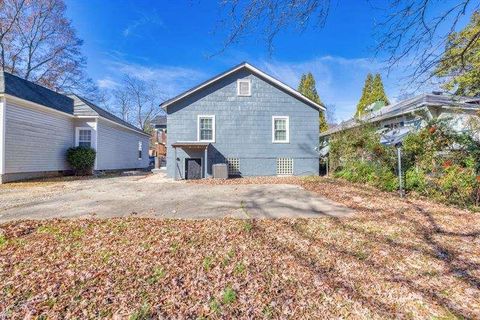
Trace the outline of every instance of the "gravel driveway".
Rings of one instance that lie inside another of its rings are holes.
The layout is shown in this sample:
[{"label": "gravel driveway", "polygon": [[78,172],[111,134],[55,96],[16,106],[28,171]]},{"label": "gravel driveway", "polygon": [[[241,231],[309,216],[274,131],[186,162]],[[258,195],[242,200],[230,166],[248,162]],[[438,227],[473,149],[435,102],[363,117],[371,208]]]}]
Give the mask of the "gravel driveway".
[{"label": "gravel driveway", "polygon": [[353,214],[352,210],[321,197],[298,186],[285,184],[243,185],[213,185],[191,184],[184,182],[176,182],[159,175],[125,176],[66,181],[45,181],[0,185],[0,222],[22,219],[37,219],[79,217],[92,217],[149,216],[169,218],[215,218],[230,217],[243,218],[250,217],[261,218],[298,217],[347,216]]}]

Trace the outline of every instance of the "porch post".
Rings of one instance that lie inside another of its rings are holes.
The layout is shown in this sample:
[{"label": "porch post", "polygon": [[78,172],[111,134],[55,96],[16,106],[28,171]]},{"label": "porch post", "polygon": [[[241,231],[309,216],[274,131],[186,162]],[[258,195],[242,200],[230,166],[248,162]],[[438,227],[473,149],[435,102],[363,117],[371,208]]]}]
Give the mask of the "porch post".
[{"label": "porch post", "polygon": [[208,171],[207,173],[208,165],[208,145],[205,149],[204,154],[204,172],[205,170],[204,178],[207,178]]},{"label": "porch post", "polygon": [[174,145],[174,180],[177,180],[177,172],[178,168],[177,159],[177,149]]}]

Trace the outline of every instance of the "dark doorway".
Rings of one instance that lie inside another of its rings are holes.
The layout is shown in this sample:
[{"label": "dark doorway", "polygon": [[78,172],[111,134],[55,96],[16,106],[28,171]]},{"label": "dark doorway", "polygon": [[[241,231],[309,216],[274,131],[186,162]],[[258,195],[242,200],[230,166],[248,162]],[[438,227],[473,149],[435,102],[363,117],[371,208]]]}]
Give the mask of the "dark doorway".
[{"label": "dark doorway", "polygon": [[189,159],[185,159],[185,179],[201,179],[202,177],[202,162],[200,158],[187,158]]}]

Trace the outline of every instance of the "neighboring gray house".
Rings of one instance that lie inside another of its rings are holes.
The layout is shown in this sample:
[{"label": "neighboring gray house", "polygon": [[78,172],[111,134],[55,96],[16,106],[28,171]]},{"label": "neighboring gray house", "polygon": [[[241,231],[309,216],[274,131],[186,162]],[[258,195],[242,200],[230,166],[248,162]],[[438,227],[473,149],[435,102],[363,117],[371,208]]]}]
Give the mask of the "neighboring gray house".
[{"label": "neighboring gray house", "polygon": [[480,98],[473,98],[450,95],[436,92],[434,93],[422,94],[379,109],[366,114],[358,119],[354,118],[344,122],[321,133],[321,137],[327,137],[335,133],[355,127],[365,123],[374,123],[380,128],[394,128],[408,126],[419,129],[425,126],[430,120],[437,119],[445,119],[453,129],[459,132],[467,132],[478,137],[480,125]]},{"label": "neighboring gray house", "polygon": [[161,104],[168,114],[167,157],[167,175],[176,179],[191,179],[212,176],[212,164],[227,163],[229,175],[254,176],[297,175],[318,175],[319,163],[318,145],[319,129],[319,112],[324,112],[325,108],[305,97],[295,90],[247,63],[243,63]]},{"label": "neighboring gray house", "polygon": [[71,147],[81,145],[90,146],[96,149],[97,156],[94,170],[109,170],[143,168],[148,167],[149,161],[148,157],[149,135],[88,101],[77,96],[66,96],[5,72],[0,72],[0,183],[38,177],[60,174],[70,170],[66,160],[66,150]]}]

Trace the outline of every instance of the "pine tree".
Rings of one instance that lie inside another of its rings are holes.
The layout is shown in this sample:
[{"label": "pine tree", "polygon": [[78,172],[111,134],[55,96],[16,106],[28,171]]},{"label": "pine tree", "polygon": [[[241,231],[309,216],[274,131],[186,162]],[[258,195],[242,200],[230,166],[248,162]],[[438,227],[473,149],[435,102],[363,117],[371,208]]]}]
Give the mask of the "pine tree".
[{"label": "pine tree", "polygon": [[377,102],[379,101],[385,103],[383,104],[388,105],[390,104],[385,92],[381,76],[378,72],[374,78],[372,88],[372,93],[371,95],[372,103]]},{"label": "pine tree", "polygon": [[358,117],[365,113],[365,109],[370,103],[371,105],[371,96],[373,85],[373,77],[371,73],[368,73],[362,91],[362,95],[357,106],[355,116]]},{"label": "pine tree", "polygon": [[371,73],[368,73],[365,82],[364,86],[362,90],[362,95],[358,104],[355,116],[358,117],[364,115],[368,106],[376,102],[383,102],[385,106],[390,104],[385,92],[381,76],[378,72],[374,77]]},{"label": "pine tree", "polygon": [[[316,83],[312,73],[309,72],[308,74],[303,74],[301,78],[298,90],[300,93],[314,102],[323,106],[324,105],[319,96],[316,89]],[[328,130],[328,125],[326,121],[325,114],[323,111],[320,111],[319,118],[319,128],[320,132],[324,132],[324,131]]]}]

